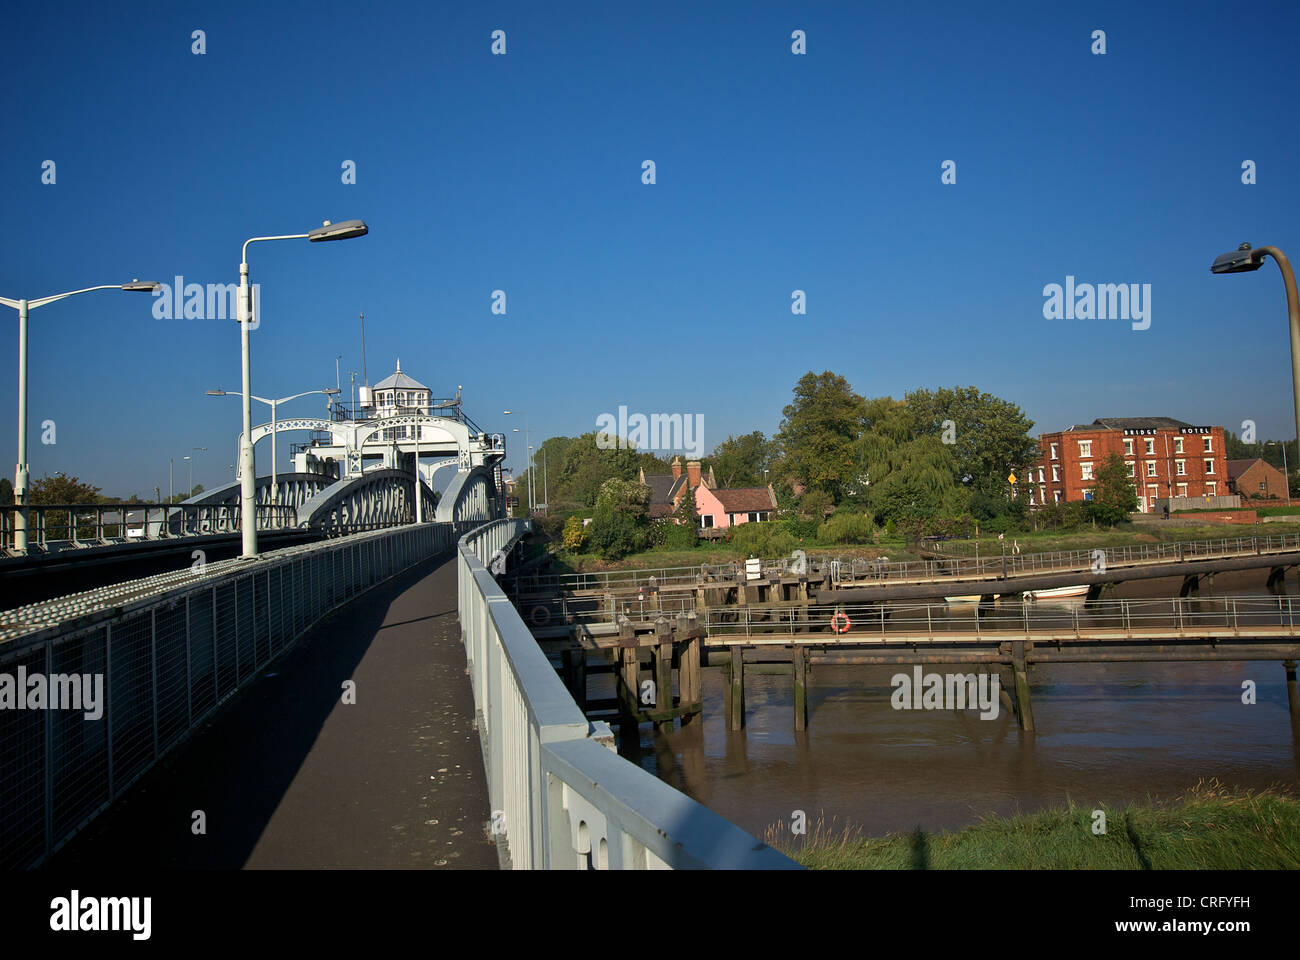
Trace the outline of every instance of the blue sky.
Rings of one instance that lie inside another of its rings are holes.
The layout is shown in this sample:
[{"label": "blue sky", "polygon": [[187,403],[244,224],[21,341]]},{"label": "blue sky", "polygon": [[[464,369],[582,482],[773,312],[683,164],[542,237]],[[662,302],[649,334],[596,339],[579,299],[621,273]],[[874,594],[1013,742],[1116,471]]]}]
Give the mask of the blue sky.
[{"label": "blue sky", "polygon": [[[336,354],[346,370],[361,370],[358,312],[365,310],[370,382],[391,373],[394,360],[443,396],[463,384],[467,411],[487,430],[509,430],[505,409],[526,410],[535,436],[590,431],[603,411],[703,414],[707,449],[734,433],[775,430],[800,375],[830,368],[867,396],[970,383],[1020,404],[1040,432],[1103,416],[1165,415],[1235,430],[1252,418],[1263,436],[1294,436],[1284,292],[1275,264],[1246,276],[1212,277],[1209,262],[1244,239],[1300,254],[1295,3],[1217,6],[1209,3],[971,4],[554,4],[156,3],[27,5],[3,13],[6,148],[0,155],[6,229],[0,248],[0,296],[32,297],[134,278],[232,283],[248,236],[302,232],[326,219],[365,218],[372,234],[343,244],[267,243],[250,248],[251,279],[262,284],[262,327],[253,334],[254,393],[276,397],[333,384]],[[34,310],[31,323],[30,459],[33,476],[64,470],[120,495],[166,487],[168,459],[205,445],[194,479],[211,486],[231,476],[240,405],[202,392],[239,387],[238,328],[232,321],[155,319],[149,296],[105,291]],[[1044,321],[1042,288],[1069,275],[1084,283],[1151,283],[1152,326],[1140,332],[1125,320]],[[2,447],[7,476],[15,454],[17,314],[5,309]],[[792,290],[807,291],[807,316],[790,314]],[[507,55],[490,54],[492,30],[506,30]],[[807,55],[791,54],[792,30],[807,31]],[[39,444],[44,419],[57,422],[57,444]],[[1106,55],[1090,53],[1092,30],[1106,31]],[[940,183],[942,161],[956,161],[957,184]],[[507,292],[506,316],[490,313],[495,289]],[[1242,161],[1256,162],[1258,183],[1241,184]],[[341,183],[343,161],[356,161],[356,185]],[[194,29],[206,31],[206,54],[191,53]],[[56,161],[56,183],[41,184],[43,161]],[[314,413],[322,399],[308,397],[288,412]],[[656,184],[640,182],[645,159],[656,162]]]}]

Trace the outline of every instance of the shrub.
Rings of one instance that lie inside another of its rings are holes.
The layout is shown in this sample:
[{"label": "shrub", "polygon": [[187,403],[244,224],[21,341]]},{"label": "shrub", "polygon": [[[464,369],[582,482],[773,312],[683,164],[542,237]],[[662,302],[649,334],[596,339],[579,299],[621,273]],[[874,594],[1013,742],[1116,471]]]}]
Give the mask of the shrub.
[{"label": "shrub", "polygon": [[573,514],[565,522],[562,534],[562,541],[565,548],[573,552],[579,552],[582,548],[587,539],[586,532],[580,516]]},{"label": "shrub", "polygon": [[825,542],[845,544],[862,544],[872,542],[874,530],[871,519],[864,514],[838,513],[821,525],[820,538]]},{"label": "shrub", "polygon": [[733,547],[742,552],[763,558],[774,558],[788,555],[798,547],[798,540],[780,525],[764,522],[738,524],[729,528],[730,534],[729,539]]}]

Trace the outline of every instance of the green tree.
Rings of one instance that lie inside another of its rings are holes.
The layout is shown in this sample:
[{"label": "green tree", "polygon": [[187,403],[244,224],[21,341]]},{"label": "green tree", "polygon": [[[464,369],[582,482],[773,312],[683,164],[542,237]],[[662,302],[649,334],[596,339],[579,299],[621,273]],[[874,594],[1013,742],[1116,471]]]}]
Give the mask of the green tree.
[{"label": "green tree", "polygon": [[972,387],[963,388],[920,389],[906,394],[917,435],[937,437],[952,449],[958,478],[970,477],[970,486],[987,494],[1006,497],[1008,472],[1036,459],[1037,443],[1030,435],[1033,423],[1025,418],[1019,406]]},{"label": "green tree", "polygon": [[47,475],[30,483],[29,499],[32,504],[93,504],[101,501],[99,488],[83,482],[77,477],[68,477],[61,473],[52,477]]},{"label": "green tree", "polygon": [[608,449],[597,443],[597,435],[594,431],[577,436],[566,448],[557,475],[555,464],[548,461],[552,499],[557,508],[570,509],[589,509],[594,506],[602,484],[608,479],[635,480],[638,475],[638,452],[627,448],[621,440],[618,449]]},{"label": "green tree", "polygon": [[592,547],[603,559],[612,560],[644,549],[649,542],[648,509],[651,492],[649,486],[615,477],[603,482],[598,490],[593,518],[588,531],[589,541]]},{"label": "green tree", "polygon": [[1098,521],[1112,525],[1129,520],[1129,515],[1138,509],[1138,496],[1124,460],[1117,453],[1112,453],[1102,463],[1094,475],[1095,482],[1091,504],[1091,512]]},{"label": "green tree", "polygon": [[779,454],[781,469],[789,476],[801,480],[809,490],[822,492],[838,503],[854,482],[859,472],[852,447],[866,425],[866,403],[841,376],[825,370],[820,376],[809,372],[797,382],[794,392],[794,401],[785,407],[779,431],[774,440]]},{"label": "green tree", "polygon": [[716,447],[707,460],[708,466],[712,467],[716,479],[721,487],[765,486],[764,470],[770,467],[772,456],[771,444],[759,430],[739,437],[730,436]]},{"label": "green tree", "polygon": [[0,505],[11,505],[15,503],[12,483],[6,478],[0,478]]},{"label": "green tree", "polygon": [[673,518],[674,522],[669,524],[665,533],[665,545],[675,549],[687,549],[695,547],[698,539],[699,519],[697,514],[693,487],[686,483],[683,490],[683,494]]}]

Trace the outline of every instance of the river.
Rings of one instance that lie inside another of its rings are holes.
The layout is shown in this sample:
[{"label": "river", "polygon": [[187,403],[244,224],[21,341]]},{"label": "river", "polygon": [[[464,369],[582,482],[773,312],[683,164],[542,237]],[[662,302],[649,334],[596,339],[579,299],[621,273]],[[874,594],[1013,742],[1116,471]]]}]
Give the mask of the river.
[{"label": "river", "polygon": [[[745,672],[746,726],[742,732],[727,731],[723,715],[723,676],[719,669],[704,670],[704,721],[663,735],[642,724],[639,764],[748,831],[761,836],[766,828],[803,810],[811,826],[820,817],[837,830],[857,828],[870,835],[921,828],[930,831],[960,828],[990,814],[1007,815],[1068,803],[1113,805],[1179,796],[1201,779],[1216,778],[1225,785],[1257,789],[1277,784],[1300,791],[1300,733],[1288,715],[1283,666],[1276,661],[1263,662],[1054,664],[1030,668],[1036,734],[1021,733],[1009,709],[988,721],[971,712],[891,709],[891,676],[907,668],[818,665],[810,673],[808,731],[794,732],[791,676]],[[1264,570],[1217,575],[1213,596],[1263,596]],[[1120,585],[1116,596],[1126,599],[1176,596],[1181,580],[1159,580]],[[1256,681],[1257,703],[1242,704],[1242,682]],[[1082,600],[1056,601],[1066,613]],[[956,668],[931,666],[926,670],[942,672]]]}]

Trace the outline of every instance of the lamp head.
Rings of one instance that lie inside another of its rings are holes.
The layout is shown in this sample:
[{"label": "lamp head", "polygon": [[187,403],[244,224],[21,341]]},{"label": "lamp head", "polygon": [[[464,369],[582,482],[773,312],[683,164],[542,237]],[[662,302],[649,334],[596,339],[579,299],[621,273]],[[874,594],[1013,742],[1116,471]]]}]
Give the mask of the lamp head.
[{"label": "lamp head", "polygon": [[125,291],[148,292],[152,292],[160,288],[161,284],[155,281],[141,281],[134,279],[129,283],[121,285],[121,289]]},{"label": "lamp head", "polygon": [[335,223],[326,220],[322,226],[315,228],[308,232],[309,241],[316,242],[349,239],[366,235],[368,231],[367,225],[361,220],[354,219]]},{"label": "lamp head", "polygon": [[213,396],[226,396],[226,391],[219,389],[216,390],[209,390],[205,391],[206,395]]},{"label": "lamp head", "polygon": [[1236,251],[1222,254],[1216,258],[1210,269],[1214,274],[1222,274],[1254,271],[1259,269],[1263,263],[1263,257],[1252,251],[1250,243],[1242,243]]}]

